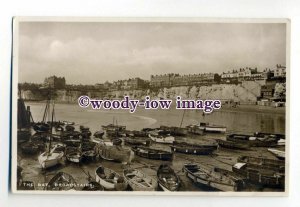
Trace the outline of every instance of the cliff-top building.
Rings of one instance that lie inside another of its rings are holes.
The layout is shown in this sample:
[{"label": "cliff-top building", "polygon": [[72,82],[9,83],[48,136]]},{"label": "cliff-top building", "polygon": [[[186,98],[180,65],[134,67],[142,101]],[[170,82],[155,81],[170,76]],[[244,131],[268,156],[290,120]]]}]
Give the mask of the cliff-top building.
[{"label": "cliff-top building", "polygon": [[52,76],[45,78],[44,83],[44,87],[56,89],[65,89],[66,85],[66,81],[64,77],[61,77]]}]

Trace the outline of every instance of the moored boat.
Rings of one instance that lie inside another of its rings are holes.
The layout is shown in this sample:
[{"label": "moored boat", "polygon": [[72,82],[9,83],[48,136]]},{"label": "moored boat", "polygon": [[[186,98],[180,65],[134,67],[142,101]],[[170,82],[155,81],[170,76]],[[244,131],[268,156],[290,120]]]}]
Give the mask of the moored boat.
[{"label": "moored boat", "polygon": [[170,145],[172,151],[175,152],[183,153],[187,154],[204,155],[208,155],[213,153],[218,147],[218,145],[214,144],[191,144],[184,142],[174,142],[173,145]]},{"label": "moored boat", "polygon": [[279,159],[284,160],[285,158],[285,151],[278,150],[276,149],[268,148],[268,151],[272,153],[274,155]]},{"label": "moored boat", "polygon": [[138,156],[149,159],[164,160],[172,160],[173,158],[173,154],[170,152],[165,151],[156,149],[152,149],[147,147],[132,147],[132,151]]},{"label": "moored boat", "polygon": [[110,161],[120,162],[126,164],[126,163],[130,163],[133,158],[131,150],[122,148],[123,147],[117,146],[111,146],[97,145],[95,148],[96,152],[101,158],[105,160]]},{"label": "moored boat", "polygon": [[45,189],[45,190],[58,191],[67,191],[76,190],[76,186],[77,184],[75,180],[70,174],[62,172],[59,172],[49,181]]},{"label": "moored boat", "polygon": [[126,138],[122,138],[124,139],[124,143],[130,145],[140,145],[149,146],[151,142],[149,139],[148,137],[148,139],[144,138],[132,137],[124,137]]},{"label": "moored boat", "polygon": [[170,135],[177,136],[184,136],[188,134],[188,130],[186,128],[178,127],[162,126],[164,125],[160,126],[161,131],[162,130],[166,130],[169,131]]},{"label": "moored boat", "polygon": [[204,129],[203,128],[199,128],[201,127],[197,125],[190,125],[186,126],[188,132],[192,134],[201,135],[205,134],[204,133]]},{"label": "moored boat", "polygon": [[245,143],[241,143],[230,141],[223,140],[219,139],[215,140],[217,141],[218,145],[224,148],[235,149],[245,150],[249,150],[250,148],[249,144]]},{"label": "moored boat", "polygon": [[180,185],[180,180],[178,176],[175,172],[170,166],[166,164],[162,164],[158,169],[157,173],[158,183],[161,188],[165,191],[177,191]]},{"label": "moored boat", "polygon": [[39,147],[40,146],[32,142],[27,142],[29,143],[26,143],[21,146],[22,152],[22,153],[27,154],[28,154],[32,155],[38,153],[40,149]]},{"label": "moored boat", "polygon": [[109,190],[123,191],[127,189],[128,184],[126,180],[116,172],[111,169],[101,166],[100,166],[96,169],[95,173],[96,181],[97,182],[106,189]]},{"label": "moored boat", "polygon": [[268,169],[284,173],[285,169],[285,162],[282,160],[277,160],[260,157],[244,156],[239,156],[237,160],[240,163],[247,163],[248,166],[253,168],[260,169]]},{"label": "moored boat", "polygon": [[158,183],[157,182],[153,177],[149,176],[140,170],[134,169],[125,169],[123,172],[125,178],[128,183],[134,192],[135,191],[155,191],[157,187]]},{"label": "moored boat", "polygon": [[94,134],[95,137],[98,138],[102,138],[104,134],[104,131],[100,130],[98,132],[97,130]]},{"label": "moored boat", "polygon": [[266,147],[277,146],[277,139],[272,137],[256,137],[251,135],[237,134],[229,134],[231,135],[227,135],[226,139],[227,141],[231,141],[239,143],[247,143],[252,147]]},{"label": "moored boat", "polygon": [[66,149],[66,158],[69,162],[76,163],[80,163],[82,159],[82,153],[77,148],[69,147],[67,148]]},{"label": "moored boat", "polygon": [[227,128],[225,126],[217,125],[210,124],[208,123],[200,122],[199,126],[201,130],[202,128],[205,132],[218,133],[225,133]]},{"label": "moored boat", "polygon": [[285,182],[285,177],[284,173],[280,172],[277,172],[273,170],[267,169],[263,169],[251,166],[246,163],[241,163],[239,162],[232,166],[232,171],[242,176],[250,182],[263,187],[265,187],[284,188]]},{"label": "moored boat", "polygon": [[47,151],[41,154],[38,158],[38,160],[40,164],[43,169],[48,169],[46,168],[52,167],[60,163],[61,163],[64,153],[62,152],[55,152],[56,148],[56,146],[54,146],[54,148],[49,152]]},{"label": "moored boat", "polygon": [[186,173],[186,176],[191,179],[194,183],[204,185],[218,190],[227,192],[230,191],[240,191],[243,187],[243,181],[239,179],[232,176],[229,176],[221,171],[210,168],[206,166],[198,164],[185,164],[183,168]]},{"label": "moored boat", "polygon": [[148,134],[150,135],[149,136],[151,140],[158,143],[171,144],[175,141],[175,138],[169,134],[163,135],[157,132],[152,132]]}]

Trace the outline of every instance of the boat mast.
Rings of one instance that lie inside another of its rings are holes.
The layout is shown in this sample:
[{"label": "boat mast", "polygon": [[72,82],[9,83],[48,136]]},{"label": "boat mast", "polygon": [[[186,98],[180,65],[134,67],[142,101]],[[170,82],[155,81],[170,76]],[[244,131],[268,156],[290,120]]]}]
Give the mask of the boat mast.
[{"label": "boat mast", "polygon": [[186,109],[184,109],[181,121],[180,125],[180,129],[182,126],[184,117]]}]

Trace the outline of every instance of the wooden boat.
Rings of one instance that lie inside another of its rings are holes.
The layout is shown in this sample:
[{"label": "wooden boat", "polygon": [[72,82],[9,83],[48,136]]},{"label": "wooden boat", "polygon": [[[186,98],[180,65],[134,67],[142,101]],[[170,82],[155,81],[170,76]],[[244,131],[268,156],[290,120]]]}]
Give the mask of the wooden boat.
[{"label": "wooden boat", "polygon": [[135,146],[137,147],[132,147],[132,151],[138,156],[149,159],[162,160],[172,160],[173,158],[173,154],[170,152],[165,151],[156,149],[152,149],[147,147],[141,147]]},{"label": "wooden boat", "polygon": [[123,172],[125,179],[128,183],[130,187],[131,187],[133,191],[155,191],[157,187],[158,184],[156,180],[152,177],[147,175],[141,171],[136,169],[125,169]]},{"label": "wooden boat", "polygon": [[253,166],[246,164],[248,163],[241,163],[239,162],[232,166],[232,171],[242,176],[250,182],[265,187],[284,188],[285,182],[285,177],[284,173],[273,171],[275,170],[264,169],[260,169],[256,167],[251,167]]},{"label": "wooden boat", "polygon": [[203,145],[197,144],[191,144],[183,142],[174,142],[173,145],[170,146],[172,151],[175,152],[183,153],[187,154],[204,155],[208,155],[213,153],[213,151],[217,150],[218,145],[214,144],[201,144]]},{"label": "wooden boat", "polygon": [[87,161],[92,161],[96,160],[97,155],[95,151],[93,150],[89,150],[87,151],[83,151],[82,154],[82,161],[89,162]]},{"label": "wooden boat", "polygon": [[62,121],[62,124],[67,125],[74,125],[76,123],[74,122],[66,121]]},{"label": "wooden boat", "polygon": [[37,132],[48,132],[50,129],[50,125],[46,123],[42,122],[38,122],[33,125],[33,129]]},{"label": "wooden boat", "polygon": [[46,168],[52,167],[62,162],[62,158],[64,154],[63,152],[55,152],[56,148],[56,145],[49,153],[48,151],[41,154],[38,158],[38,160],[40,164],[43,169],[48,169]]},{"label": "wooden boat", "polygon": [[169,135],[178,136],[184,136],[188,134],[188,130],[186,128],[178,127],[173,127],[165,126],[161,125],[159,129],[161,130],[165,130],[169,132],[171,134]]},{"label": "wooden boat", "polygon": [[69,174],[63,172],[59,172],[51,179],[45,189],[45,190],[58,191],[67,191],[76,190],[76,186],[77,184],[74,178]]},{"label": "wooden boat", "polygon": [[82,153],[76,148],[72,147],[68,147],[67,149],[66,147],[66,159],[70,162],[76,163],[80,163],[82,159]]},{"label": "wooden boat", "polygon": [[131,131],[130,130],[126,130],[125,133],[127,137],[148,137],[148,133],[145,131],[139,131],[135,130]]},{"label": "wooden boat", "polygon": [[124,163],[130,163],[132,159],[131,152],[131,150],[122,148],[123,147],[115,146],[110,146],[98,145],[94,148],[96,149],[96,153],[103,159],[108,161],[112,161]]},{"label": "wooden boat", "polygon": [[227,128],[225,126],[217,125],[213,125],[208,123],[200,122],[199,126],[201,130],[202,128],[205,132],[218,133],[225,133]]},{"label": "wooden boat", "polygon": [[227,192],[230,191],[240,191],[243,186],[243,181],[237,178],[231,176],[227,176],[226,174],[221,171],[216,170],[213,168],[209,168],[203,165],[195,164],[185,164],[183,168],[186,173],[186,176],[191,179],[194,183],[204,185],[218,190]]},{"label": "wooden boat", "polygon": [[100,130],[98,131],[97,131],[94,133],[94,137],[98,138],[102,138],[104,134],[104,131]]},{"label": "wooden boat", "polygon": [[21,146],[22,152],[22,153],[27,154],[28,154],[32,155],[38,153],[40,149],[39,147],[40,146],[32,142],[27,142],[29,143],[26,143]]},{"label": "wooden boat", "polygon": [[219,146],[226,148],[233,149],[247,150],[251,149],[250,148],[249,144],[245,143],[241,143],[230,141],[223,140],[219,139],[216,140]]},{"label": "wooden boat", "polygon": [[114,145],[118,146],[122,144],[122,139],[118,138],[116,138],[112,139],[113,146]]},{"label": "wooden boat", "polygon": [[230,141],[242,143],[247,143],[252,147],[264,147],[277,146],[277,140],[276,138],[268,137],[263,138],[259,137],[255,137],[250,135],[238,134],[229,134],[231,135],[227,135],[226,139],[228,140],[226,141]]},{"label": "wooden boat", "polygon": [[285,171],[285,162],[281,160],[277,160],[264,158],[260,157],[243,156],[239,156],[237,160],[240,163],[247,163],[248,166],[255,169],[268,169],[284,173]]},{"label": "wooden boat", "polygon": [[276,138],[277,140],[284,139],[285,139],[285,135],[284,134],[272,133],[257,132],[256,133],[255,131],[254,136],[259,137],[264,137],[268,136]]},{"label": "wooden boat", "polygon": [[17,140],[18,144],[22,144],[30,140],[31,134],[30,130],[28,129],[18,129],[17,134]]},{"label": "wooden boat", "polygon": [[170,166],[166,164],[162,164],[158,169],[157,173],[158,183],[161,188],[165,191],[177,191],[180,185],[180,180],[176,173],[175,172]]},{"label": "wooden boat", "polygon": [[104,191],[103,185],[102,187],[99,183],[92,181],[88,183],[88,185],[82,188],[82,191]]},{"label": "wooden boat", "polygon": [[109,190],[123,191],[127,189],[128,184],[126,180],[116,172],[111,169],[103,167],[104,166],[100,166],[96,169],[95,173],[96,181],[97,182],[106,189]]},{"label": "wooden boat", "polygon": [[75,127],[71,125],[66,125],[65,128],[66,131],[71,132],[75,130]]},{"label": "wooden boat", "polygon": [[113,146],[113,142],[110,140],[106,139],[94,138],[96,137],[92,138],[92,142],[93,142],[100,145],[109,146]]},{"label": "wooden boat", "polygon": [[268,151],[275,155],[278,159],[285,160],[285,151],[278,150],[274,149],[268,148]]},{"label": "wooden boat", "polygon": [[204,129],[203,128],[199,128],[201,127],[197,125],[190,125],[186,126],[188,132],[192,134],[201,135],[205,134],[204,133]]},{"label": "wooden boat", "polygon": [[165,135],[162,135],[158,132],[150,132],[149,135],[150,139],[155,142],[159,143],[172,144],[175,140],[175,138],[169,134]]},{"label": "wooden boat", "polygon": [[77,139],[66,139],[68,140],[64,140],[63,142],[66,146],[71,147],[79,147],[81,144],[81,140]]},{"label": "wooden boat", "polygon": [[133,137],[124,137],[126,138],[122,138],[124,139],[124,143],[130,145],[138,146],[139,145],[149,146],[151,142],[149,139]]}]

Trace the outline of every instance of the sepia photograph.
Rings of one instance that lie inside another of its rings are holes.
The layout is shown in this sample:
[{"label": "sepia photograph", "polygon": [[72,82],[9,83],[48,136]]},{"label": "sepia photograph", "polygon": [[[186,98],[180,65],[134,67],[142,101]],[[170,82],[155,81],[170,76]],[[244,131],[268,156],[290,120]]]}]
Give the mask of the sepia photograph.
[{"label": "sepia photograph", "polygon": [[284,196],[288,194],[289,150],[288,114],[289,110],[289,21],[285,19],[214,19],[192,18],[69,18],[16,17],[13,23],[12,112],[12,141],[11,188],[14,193],[67,194],[181,195]]}]

